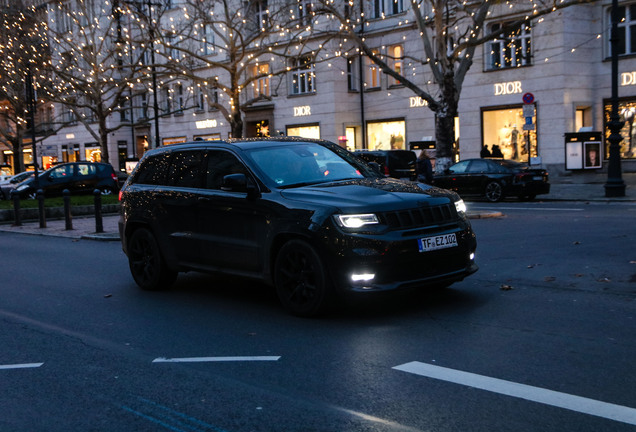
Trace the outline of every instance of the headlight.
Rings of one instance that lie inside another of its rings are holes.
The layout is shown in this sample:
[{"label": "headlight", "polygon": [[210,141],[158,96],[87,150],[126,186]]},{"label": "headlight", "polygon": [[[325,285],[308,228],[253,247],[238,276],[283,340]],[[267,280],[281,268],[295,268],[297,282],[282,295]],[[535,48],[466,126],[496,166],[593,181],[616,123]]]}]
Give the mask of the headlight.
[{"label": "headlight", "polygon": [[30,187],[29,186],[28,184],[23,184],[21,185],[20,185],[16,187],[16,191],[22,191]]},{"label": "headlight", "polygon": [[365,225],[378,224],[379,222],[377,216],[374,214],[359,214],[355,215],[334,215],[335,219],[339,226],[346,228],[357,228],[361,227]]},{"label": "headlight", "polygon": [[457,200],[459,201],[455,201],[455,206],[458,214],[462,214],[466,213],[467,209],[467,208],[463,200],[461,199]]}]

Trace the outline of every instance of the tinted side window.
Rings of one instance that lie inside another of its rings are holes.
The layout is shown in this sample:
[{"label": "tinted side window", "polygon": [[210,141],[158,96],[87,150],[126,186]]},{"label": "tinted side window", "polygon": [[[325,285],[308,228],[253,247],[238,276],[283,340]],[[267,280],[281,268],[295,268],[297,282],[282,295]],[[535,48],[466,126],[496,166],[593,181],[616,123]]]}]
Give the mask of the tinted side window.
[{"label": "tinted side window", "polygon": [[78,169],[78,176],[88,176],[93,175],[96,173],[96,169],[95,165],[85,164],[79,164],[77,165]]},{"label": "tinted side window", "polygon": [[70,178],[73,174],[73,165],[62,165],[64,166],[57,167],[50,172],[49,177],[53,179]]},{"label": "tinted side window", "polygon": [[144,160],[142,164],[137,171],[137,174],[131,183],[136,183],[154,185],[162,185],[166,184],[166,177],[170,164],[171,153],[164,153],[150,157]]},{"label": "tinted side window", "polygon": [[449,172],[454,173],[462,173],[466,172],[468,165],[469,161],[461,161],[454,165],[449,168]]},{"label": "tinted side window", "polygon": [[218,150],[211,150],[208,154],[208,162],[206,179],[207,179],[205,187],[209,189],[215,189],[220,190],[221,188],[223,177],[230,174],[248,174],[247,170],[241,161],[232,154],[226,151]]},{"label": "tinted side window", "polygon": [[389,164],[395,168],[412,168],[415,166],[416,158],[415,154],[412,152],[403,151],[405,152],[389,152],[388,155]]},{"label": "tinted side window", "polygon": [[485,172],[489,171],[489,165],[486,161],[482,160],[473,160],[471,164],[468,172],[475,173]]},{"label": "tinted side window", "polygon": [[203,187],[204,181],[204,166],[203,164],[204,154],[202,150],[196,150],[194,151],[187,151],[175,152],[172,159],[168,175],[168,181],[170,185],[181,187],[199,188]]}]

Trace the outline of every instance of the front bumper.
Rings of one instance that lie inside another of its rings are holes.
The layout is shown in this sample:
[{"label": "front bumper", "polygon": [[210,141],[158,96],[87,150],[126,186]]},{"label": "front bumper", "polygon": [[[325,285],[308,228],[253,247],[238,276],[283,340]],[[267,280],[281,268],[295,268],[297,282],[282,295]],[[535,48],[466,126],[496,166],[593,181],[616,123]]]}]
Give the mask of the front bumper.
[{"label": "front bumper", "polygon": [[[337,244],[333,245],[329,254],[332,258],[329,266],[337,289],[344,292],[378,292],[436,286],[460,281],[478,270],[474,257],[476,246],[476,239],[468,221],[457,226],[438,229],[428,229],[424,232],[416,230],[412,232],[392,232],[379,237],[344,235]],[[418,248],[418,238],[447,234],[456,233],[458,246],[421,253]]]}]

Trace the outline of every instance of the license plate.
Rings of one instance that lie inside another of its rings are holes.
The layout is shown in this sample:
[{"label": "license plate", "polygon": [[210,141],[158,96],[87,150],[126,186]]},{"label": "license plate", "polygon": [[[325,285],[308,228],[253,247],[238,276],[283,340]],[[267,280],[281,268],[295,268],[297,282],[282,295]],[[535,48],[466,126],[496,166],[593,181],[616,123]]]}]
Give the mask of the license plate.
[{"label": "license plate", "polygon": [[458,245],[455,233],[449,234],[429,237],[418,239],[419,251],[424,252],[453,247],[459,246]]},{"label": "license plate", "polygon": [[543,181],[543,177],[541,176],[533,176],[533,180],[536,181]]}]

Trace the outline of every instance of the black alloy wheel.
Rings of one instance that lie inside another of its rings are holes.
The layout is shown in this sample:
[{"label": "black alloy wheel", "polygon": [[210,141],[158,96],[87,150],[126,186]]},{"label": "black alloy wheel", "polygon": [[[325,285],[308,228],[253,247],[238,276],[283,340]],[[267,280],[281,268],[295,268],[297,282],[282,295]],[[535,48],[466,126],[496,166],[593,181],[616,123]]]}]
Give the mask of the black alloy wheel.
[{"label": "black alloy wheel", "polygon": [[502,186],[499,182],[495,181],[491,181],[486,184],[484,191],[485,198],[490,202],[498,202],[502,200],[504,195]]},{"label": "black alloy wheel", "polygon": [[151,232],[143,227],[134,231],[130,239],[128,246],[128,254],[130,271],[136,283],[144,290],[158,290],[166,288],[174,282],[177,276],[177,272],[170,270],[167,266],[161,254],[156,240]]},{"label": "black alloy wheel", "polygon": [[284,308],[294,315],[306,317],[316,316],[325,310],[331,296],[332,286],[323,263],[315,249],[305,241],[295,239],[288,242],[281,248],[276,259],[274,273],[274,278],[277,294]]}]

